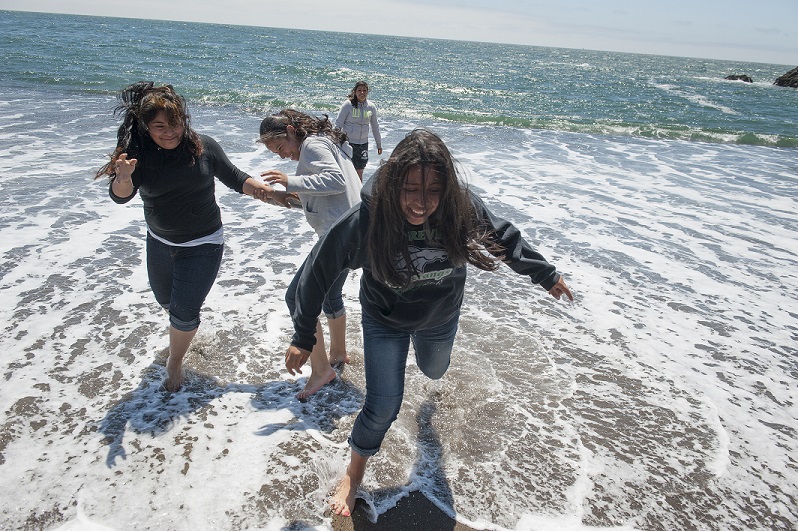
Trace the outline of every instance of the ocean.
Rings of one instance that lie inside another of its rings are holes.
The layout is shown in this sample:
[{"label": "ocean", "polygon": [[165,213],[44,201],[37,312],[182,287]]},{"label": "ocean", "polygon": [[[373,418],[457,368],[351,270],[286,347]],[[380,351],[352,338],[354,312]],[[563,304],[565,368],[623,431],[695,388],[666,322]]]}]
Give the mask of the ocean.
[{"label": "ocean", "polygon": [[[282,161],[255,142],[260,118],[285,106],[332,118],[356,80],[366,79],[378,109],[385,151],[378,157],[373,140],[367,178],[408,131],[423,125],[444,138],[461,164],[464,177],[496,213],[512,221],[565,277],[577,300],[557,301],[506,267],[490,273],[472,269],[450,370],[440,382],[426,379],[410,360],[404,408],[367,472],[362,494],[374,518],[417,489],[453,518],[474,528],[496,530],[796,530],[798,520],[798,92],[771,84],[793,66],[326,32],[0,11],[0,321],[0,369],[0,529],[119,530],[331,529],[324,502],[348,460],[347,437],[364,395],[357,272],[344,287],[352,364],[306,404],[293,398],[305,381],[288,376],[282,359],[292,331],[283,293],[316,239],[300,212],[267,206],[217,185],[227,241],[222,269],[203,311],[203,322],[186,361],[189,381],[179,394],[162,391],[168,322],[148,288],[144,259],[145,228],[140,200],[116,206],[93,176],[115,144],[115,92],[141,79],[171,84],[188,99],[194,129],[214,137],[238,167],[254,176],[271,167],[292,173],[295,162]],[[748,74],[754,83],[724,80],[729,74]]]}]

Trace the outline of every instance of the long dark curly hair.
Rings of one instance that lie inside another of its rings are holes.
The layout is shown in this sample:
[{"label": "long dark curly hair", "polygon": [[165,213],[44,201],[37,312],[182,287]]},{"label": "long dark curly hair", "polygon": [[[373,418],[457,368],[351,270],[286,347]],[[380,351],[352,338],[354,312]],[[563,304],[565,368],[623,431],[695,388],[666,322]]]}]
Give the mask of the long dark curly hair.
[{"label": "long dark curly hair", "polygon": [[184,129],[183,137],[179,147],[188,165],[193,165],[202,152],[203,148],[199,135],[190,126],[190,118],[184,98],[175,92],[171,85],[156,86],[150,81],[141,81],[125,87],[117,95],[119,103],[114,110],[114,116],[122,116],[122,122],[117,133],[117,146],[109,156],[110,160],[96,172],[95,180],[107,175],[111,182],[115,177],[115,163],[122,153],[127,153],[129,159],[137,158],[141,161],[146,143],[151,142],[148,131],[148,125],[159,112],[165,112],[169,125],[174,127],[183,125]]},{"label": "long dark curly hair", "polygon": [[316,117],[291,109],[284,109],[263,119],[259,129],[259,142],[265,144],[281,137],[287,136],[289,124],[295,129],[295,133],[300,143],[304,141],[308,136],[322,134],[327,136],[335,143],[339,145],[347,141],[347,135],[330,121],[326,114],[321,117]]},{"label": "long dark curly hair", "polygon": [[[460,180],[454,159],[443,141],[435,134],[425,129],[415,129],[399,142],[388,159],[378,169],[373,178],[373,183],[369,226],[366,241],[368,255],[375,278],[390,286],[407,287],[413,276],[417,274],[410,258],[407,231],[400,201],[404,183],[409,172],[415,166],[434,171],[440,179],[442,188],[437,209],[424,223],[425,234],[432,235],[434,230],[442,234],[442,243],[453,265],[458,266],[469,263],[483,270],[496,270],[503,258],[504,249],[495,241],[495,234],[487,229],[479,220],[468,192],[467,185]],[[404,258],[405,270],[397,270],[396,266],[399,255]]]}]

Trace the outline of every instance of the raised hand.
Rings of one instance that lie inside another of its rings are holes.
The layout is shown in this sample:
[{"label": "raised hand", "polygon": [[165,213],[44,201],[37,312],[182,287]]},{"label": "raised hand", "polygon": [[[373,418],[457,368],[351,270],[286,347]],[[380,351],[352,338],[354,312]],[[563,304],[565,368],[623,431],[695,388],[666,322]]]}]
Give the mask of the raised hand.
[{"label": "raised hand", "polygon": [[266,181],[273,185],[275,184],[279,184],[286,188],[288,181],[288,176],[283,172],[278,170],[272,169],[261,173],[261,177],[264,177]]},{"label": "raised hand", "polygon": [[137,163],[137,159],[127,159],[127,153],[121,153],[114,164],[115,176],[115,181],[121,184],[124,184],[132,182],[131,176],[135,169]]}]

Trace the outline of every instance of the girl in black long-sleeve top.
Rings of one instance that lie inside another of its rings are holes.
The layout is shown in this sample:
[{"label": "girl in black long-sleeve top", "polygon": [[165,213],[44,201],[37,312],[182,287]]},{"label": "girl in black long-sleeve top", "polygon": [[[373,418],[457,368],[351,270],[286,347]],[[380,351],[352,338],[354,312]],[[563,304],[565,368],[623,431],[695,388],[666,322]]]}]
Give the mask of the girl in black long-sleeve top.
[{"label": "girl in black long-sleeve top", "polygon": [[170,314],[170,345],[165,386],[168,391],[178,391],[184,380],[182,361],[200,324],[200,310],[216,278],[221,262],[224,242],[220,210],[215,199],[215,177],[236,191],[265,201],[270,200],[288,207],[286,194],[254,179],[234,166],[214,139],[192,131],[184,99],[169,85],[157,87],[151,82],[138,82],[120,91],[117,112],[123,119],[117,134],[117,145],[108,162],[97,173],[97,178],[108,176],[110,197],[117,203],[127,203],[138,193],[142,200],[147,228],[147,266],[150,285],[157,300]]}]

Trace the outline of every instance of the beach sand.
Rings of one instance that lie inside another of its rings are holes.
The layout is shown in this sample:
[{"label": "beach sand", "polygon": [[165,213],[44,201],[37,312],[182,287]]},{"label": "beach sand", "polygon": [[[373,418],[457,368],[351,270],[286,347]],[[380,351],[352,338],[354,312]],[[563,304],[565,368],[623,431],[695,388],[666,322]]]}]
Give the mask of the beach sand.
[{"label": "beach sand", "polygon": [[474,531],[472,528],[457,522],[442,511],[420,492],[415,491],[400,500],[395,507],[381,515],[375,524],[370,521],[366,504],[358,498],[352,517],[333,516],[333,531],[407,531],[411,530],[432,531]]}]

